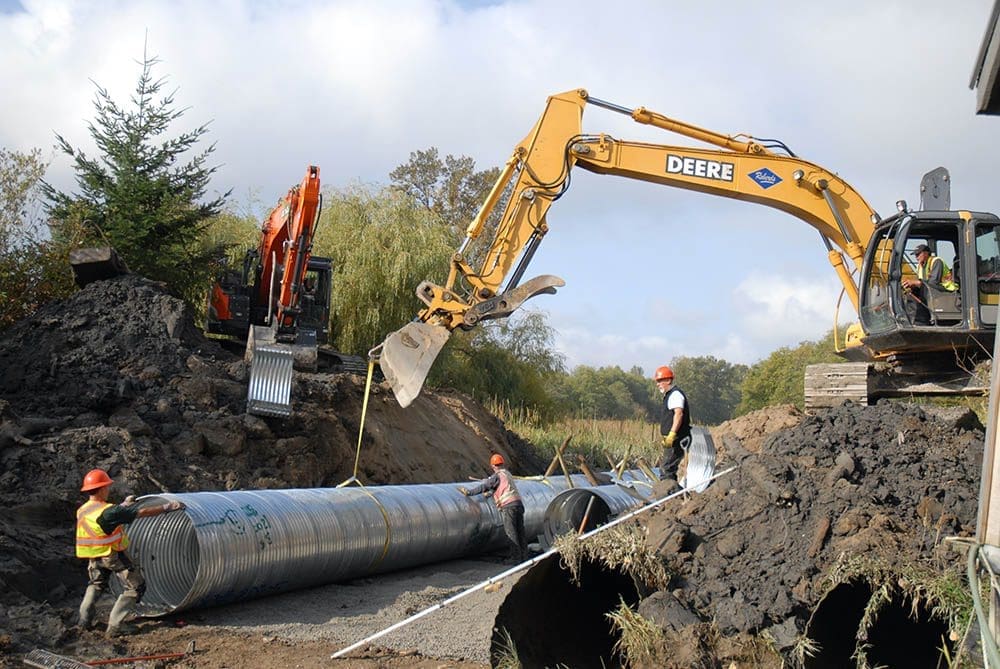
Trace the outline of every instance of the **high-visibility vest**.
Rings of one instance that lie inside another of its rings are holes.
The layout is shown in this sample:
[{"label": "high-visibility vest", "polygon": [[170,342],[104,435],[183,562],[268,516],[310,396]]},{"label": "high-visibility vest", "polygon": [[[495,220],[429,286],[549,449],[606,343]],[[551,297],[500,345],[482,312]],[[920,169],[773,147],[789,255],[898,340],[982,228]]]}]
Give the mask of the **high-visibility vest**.
[{"label": "high-visibility vest", "polygon": [[926,280],[935,261],[942,263],[942,273],[941,286],[944,290],[952,292],[957,290],[958,286],[951,278],[951,270],[941,258],[936,256],[931,256],[924,265],[918,265],[917,270],[917,276],[922,281]]},{"label": "high-visibility vest", "polygon": [[111,534],[106,534],[97,521],[104,510],[112,505],[108,502],[92,501],[85,502],[77,511],[76,540],[76,557],[87,559],[105,557],[109,555],[114,551],[121,551],[128,547],[129,539],[122,526],[117,526]]},{"label": "high-visibility vest", "polygon": [[508,470],[501,469],[496,472],[501,482],[494,491],[493,495],[497,508],[501,508],[515,502],[521,501],[521,497],[517,489],[512,476]]}]

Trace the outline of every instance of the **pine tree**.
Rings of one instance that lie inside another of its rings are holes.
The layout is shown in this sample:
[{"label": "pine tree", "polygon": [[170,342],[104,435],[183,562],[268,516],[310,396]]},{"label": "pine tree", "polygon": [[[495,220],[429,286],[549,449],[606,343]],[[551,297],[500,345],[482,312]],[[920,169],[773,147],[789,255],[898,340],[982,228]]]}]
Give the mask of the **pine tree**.
[{"label": "pine tree", "polygon": [[218,168],[206,166],[215,144],[183,162],[207,132],[207,124],[172,137],[167,132],[186,110],[174,108],[174,94],[160,95],[166,79],[153,79],[152,70],[159,60],[144,56],[142,71],[127,107],[120,107],[105,89],[97,85],[95,120],[87,125],[100,155],[92,159],[57,133],[58,147],[74,161],[78,193],[62,193],[44,181],[41,189],[49,204],[49,213],[54,237],[65,231],[84,229],[84,245],[113,245],[132,271],[167,284],[176,293],[196,300],[203,296],[217,251],[197,244],[211,217],[219,214],[229,192],[208,201],[202,201],[211,176]]}]

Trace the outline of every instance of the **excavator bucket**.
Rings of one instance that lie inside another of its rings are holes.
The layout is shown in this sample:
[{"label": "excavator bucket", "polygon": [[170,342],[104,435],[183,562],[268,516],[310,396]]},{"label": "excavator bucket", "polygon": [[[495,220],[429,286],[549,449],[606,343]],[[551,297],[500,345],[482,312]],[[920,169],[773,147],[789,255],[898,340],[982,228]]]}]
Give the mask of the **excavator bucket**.
[{"label": "excavator bucket", "polygon": [[129,270],[113,247],[87,247],[70,250],[69,260],[74,276],[75,283],[81,288],[95,281],[110,279],[121,275],[128,274]]},{"label": "excavator bucket", "polygon": [[451,333],[446,327],[414,320],[388,336],[383,344],[379,358],[379,363],[386,378],[389,382],[400,406],[406,408],[416,398],[434,361],[449,338]]},{"label": "excavator bucket", "polygon": [[298,331],[294,342],[278,341],[274,326],[253,326],[249,334],[245,358],[250,365],[250,374],[247,405],[248,414],[283,417],[291,416],[290,396],[294,370],[312,372],[317,371],[318,365],[317,333],[314,329],[303,328]]},{"label": "excavator bucket", "polygon": [[250,365],[250,375],[247,400],[247,412],[251,414],[278,417],[287,417],[291,415],[291,390],[293,374],[294,355],[290,346],[275,342],[272,328],[265,326],[252,326],[250,332],[245,355]]}]

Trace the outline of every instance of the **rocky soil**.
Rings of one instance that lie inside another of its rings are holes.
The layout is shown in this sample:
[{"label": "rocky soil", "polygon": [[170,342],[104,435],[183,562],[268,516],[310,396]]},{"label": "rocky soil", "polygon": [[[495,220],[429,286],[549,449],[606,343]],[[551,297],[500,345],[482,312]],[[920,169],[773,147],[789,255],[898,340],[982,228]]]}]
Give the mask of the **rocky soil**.
[{"label": "rocky soil", "polygon": [[[726,455],[724,464],[738,467],[699,496],[665,504],[645,522],[648,544],[671,564],[676,574],[671,593],[646,601],[639,611],[654,619],[678,608],[693,614],[698,621],[710,620],[722,635],[766,632],[775,647],[788,652],[805,633],[812,613],[839,577],[866,579],[907,596],[905,581],[891,582],[903,573],[930,583],[950,576],[960,583],[964,557],[942,544],[945,537],[971,537],[975,532],[984,432],[971,410],[882,403],[872,407],[843,406],[805,417],[792,407],[776,407],[736,419],[714,431]],[[768,425],[779,429],[768,434]]]},{"label": "rocky soil", "polygon": [[[51,304],[4,332],[0,347],[0,585],[0,656],[9,660],[33,648],[57,648],[72,639],[73,613],[87,578],[81,562],[74,557],[72,518],[84,497],[78,492],[82,475],[94,466],[106,469],[116,481],[113,498],[162,492],[335,486],[353,476],[365,378],[344,374],[297,374],[293,390],[294,419],[264,419],[245,414],[246,368],[241,359],[202,335],[184,303],[168,295],[161,285],[133,275],[91,284],[63,302]],[[478,404],[459,394],[426,392],[404,411],[397,405],[385,383],[372,388],[357,475],[366,484],[451,482],[482,476],[491,452],[503,453],[515,472],[536,473],[545,467],[523,442]]]},{"label": "rocky soil", "polygon": [[[94,467],[106,468],[116,480],[115,494],[333,486],[352,476],[365,379],[349,375],[296,374],[293,419],[266,419],[245,415],[246,370],[240,358],[201,335],[186,307],[154,283],[133,275],[90,285],[66,301],[50,305],[2,334],[0,353],[0,665],[15,666],[32,647],[94,658],[172,652],[195,640],[206,650],[173,666],[327,666],[333,635],[288,634],[224,623],[226,611],[241,620],[234,606],[207,614],[215,624],[181,626],[175,618],[144,624],[144,634],[113,644],[73,629],[75,611],[86,580],[81,563],[73,557],[73,516],[83,498],[78,490],[82,474]],[[671,640],[651,666],[777,666],[751,662],[753,640],[764,638],[783,659],[791,659],[816,609],[842,572],[877,579],[884,564],[899,573],[941,576],[959,572],[962,558],[944,547],[943,538],[973,534],[984,433],[973,413],[964,410],[934,411],[914,405],[884,404],[874,407],[845,406],[807,417],[789,407],[775,407],[713,428],[722,467],[738,466],[702,494],[671,501],[639,520],[649,547],[665,559],[673,576],[669,588],[645,598],[639,612],[659,624]],[[536,474],[547,464],[478,404],[459,394],[426,391],[407,409],[399,409],[386,384],[374,386],[364,430],[358,478],[367,483],[449,482],[481,475],[490,452],[504,453],[518,474]],[[373,649],[335,667],[480,667],[442,651],[432,656]],[[479,634],[451,620],[439,636]],[[413,614],[413,606],[400,597],[399,615]],[[463,585],[449,580],[440,597]]]}]

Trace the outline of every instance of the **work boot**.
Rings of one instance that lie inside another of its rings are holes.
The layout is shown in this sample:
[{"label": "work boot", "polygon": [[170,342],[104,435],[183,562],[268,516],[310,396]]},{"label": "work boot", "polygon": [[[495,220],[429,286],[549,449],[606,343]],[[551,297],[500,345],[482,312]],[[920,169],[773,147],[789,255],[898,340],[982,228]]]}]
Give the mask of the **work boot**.
[{"label": "work boot", "polygon": [[113,628],[110,624],[106,630],[105,637],[111,639],[118,637],[130,635],[137,633],[139,629],[136,625],[128,623],[121,623]]},{"label": "work boot", "polygon": [[86,591],[79,610],[78,628],[81,630],[88,630],[93,628],[94,624],[94,616],[96,607],[96,603],[100,595],[100,590],[97,586],[89,585]]},{"label": "work boot", "polygon": [[117,636],[134,633],[137,629],[133,625],[129,625],[124,622],[127,617],[132,613],[137,602],[137,598],[121,595],[117,599],[109,616],[109,620],[106,635],[109,639]]}]

